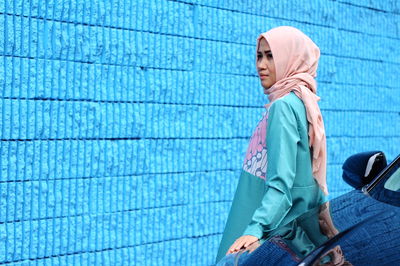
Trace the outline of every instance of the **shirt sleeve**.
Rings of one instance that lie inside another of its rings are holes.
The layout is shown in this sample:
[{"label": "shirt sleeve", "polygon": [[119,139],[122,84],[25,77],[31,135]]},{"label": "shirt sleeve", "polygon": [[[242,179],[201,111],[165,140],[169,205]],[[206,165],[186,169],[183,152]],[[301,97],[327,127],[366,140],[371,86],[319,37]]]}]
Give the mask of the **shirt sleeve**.
[{"label": "shirt sleeve", "polygon": [[246,229],[243,235],[253,235],[260,239],[264,232],[275,230],[289,211],[292,205],[292,199],[290,191],[293,185],[296,170],[297,145],[300,140],[300,137],[297,125],[297,120],[293,110],[287,102],[277,100],[271,105],[268,116],[267,137],[267,158],[266,191],[264,195],[260,206],[253,215],[252,220]]}]

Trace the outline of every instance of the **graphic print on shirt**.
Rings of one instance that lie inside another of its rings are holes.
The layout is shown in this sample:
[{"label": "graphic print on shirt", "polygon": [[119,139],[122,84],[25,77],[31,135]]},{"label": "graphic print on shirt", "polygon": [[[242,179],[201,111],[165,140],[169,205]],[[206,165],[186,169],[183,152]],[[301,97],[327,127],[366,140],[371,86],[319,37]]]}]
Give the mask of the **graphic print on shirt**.
[{"label": "graphic print on shirt", "polygon": [[268,114],[267,110],[263,115],[251,137],[250,142],[248,147],[243,165],[243,170],[253,175],[264,179],[266,178],[267,162],[266,136]]}]

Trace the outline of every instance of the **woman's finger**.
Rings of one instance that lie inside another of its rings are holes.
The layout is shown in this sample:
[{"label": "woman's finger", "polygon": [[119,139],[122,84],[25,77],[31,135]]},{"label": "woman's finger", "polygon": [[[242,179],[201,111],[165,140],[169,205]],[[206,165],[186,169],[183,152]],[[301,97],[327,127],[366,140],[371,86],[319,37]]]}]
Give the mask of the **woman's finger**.
[{"label": "woman's finger", "polygon": [[234,251],[236,247],[237,246],[239,241],[241,240],[239,239],[238,239],[231,245],[230,250],[230,251]]},{"label": "woman's finger", "polygon": [[242,249],[242,248],[246,248],[256,241],[258,239],[252,239],[255,237],[247,236],[242,236],[235,241],[228,250],[226,254],[229,254],[234,253]]},{"label": "woman's finger", "polygon": [[243,241],[240,237],[237,241],[236,240],[233,246],[232,251],[235,252],[241,249],[243,245]]},{"label": "woman's finger", "polygon": [[245,249],[246,248],[255,242],[257,240],[252,241],[254,240],[247,240],[245,244],[244,245]]},{"label": "woman's finger", "polygon": [[234,244],[233,243],[229,249],[228,248],[227,254],[230,254],[234,252],[236,244],[236,241]]},{"label": "woman's finger", "polygon": [[238,244],[237,242],[233,248],[233,252],[234,252],[238,251],[241,247],[241,242],[238,242]]}]

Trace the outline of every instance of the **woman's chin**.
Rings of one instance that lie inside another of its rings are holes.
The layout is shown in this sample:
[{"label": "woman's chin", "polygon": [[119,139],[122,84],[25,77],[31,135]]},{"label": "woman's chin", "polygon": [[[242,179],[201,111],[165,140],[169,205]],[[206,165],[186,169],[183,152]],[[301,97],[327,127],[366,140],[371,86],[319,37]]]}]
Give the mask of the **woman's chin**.
[{"label": "woman's chin", "polygon": [[261,86],[263,87],[264,94],[269,94],[267,93],[268,91],[275,83],[267,82],[269,83],[265,82],[261,82]]},{"label": "woman's chin", "polygon": [[261,85],[264,89],[265,90],[269,89],[273,84],[271,82],[263,81],[262,80]]},{"label": "woman's chin", "polygon": [[268,91],[270,87],[267,87],[263,86],[263,90],[264,94],[268,94]]}]

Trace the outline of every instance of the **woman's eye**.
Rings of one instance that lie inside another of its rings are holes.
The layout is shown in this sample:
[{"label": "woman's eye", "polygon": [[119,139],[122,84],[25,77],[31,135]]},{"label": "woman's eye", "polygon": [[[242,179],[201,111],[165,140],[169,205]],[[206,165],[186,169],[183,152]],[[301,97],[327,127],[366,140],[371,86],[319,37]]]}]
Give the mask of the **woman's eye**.
[{"label": "woman's eye", "polygon": [[257,58],[258,60],[262,58],[262,55],[261,54],[257,54]]},{"label": "woman's eye", "polygon": [[268,53],[267,56],[268,59],[272,59],[273,57],[272,53]]}]

